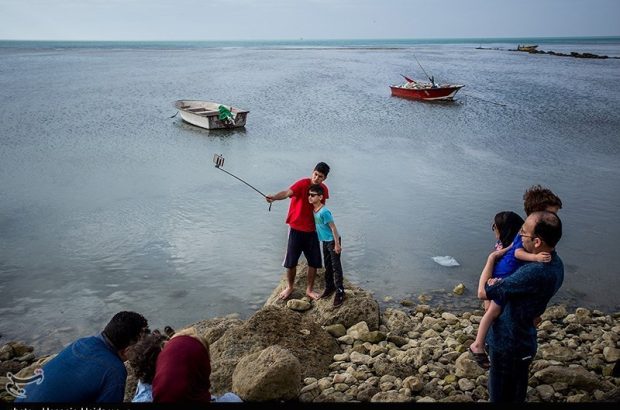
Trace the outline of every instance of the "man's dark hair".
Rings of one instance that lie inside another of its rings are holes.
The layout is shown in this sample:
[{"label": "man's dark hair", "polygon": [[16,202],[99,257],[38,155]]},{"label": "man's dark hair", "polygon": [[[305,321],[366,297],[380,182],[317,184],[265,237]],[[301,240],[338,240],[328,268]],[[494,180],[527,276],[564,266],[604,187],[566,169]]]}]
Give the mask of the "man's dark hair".
[{"label": "man's dark hair", "polygon": [[166,337],[160,334],[149,334],[130,348],[128,354],[128,359],[130,364],[134,371],[136,378],[145,383],[152,384],[155,373],[157,358],[162,349]]},{"label": "man's dark hair", "polygon": [[550,189],[544,188],[540,184],[532,186],[526,190],[523,196],[524,204],[524,210],[527,216],[534,212],[544,211],[549,207],[558,207],[558,209],[562,209],[562,202],[558,196],[553,193]]},{"label": "man's dark hair", "polygon": [[319,184],[314,184],[310,186],[309,191],[310,192],[315,193],[319,195],[324,195],[324,191],[323,187]]},{"label": "man's dark hair", "polygon": [[103,331],[103,333],[117,350],[121,350],[133,344],[139,340],[141,336],[148,326],[147,320],[141,315],[135,312],[122,311],[114,315]]},{"label": "man's dark hair", "polygon": [[533,235],[538,237],[548,245],[549,247],[554,248],[562,237],[562,224],[560,219],[557,214],[547,211],[536,212],[538,219],[535,225]]},{"label": "man's dark hair", "polygon": [[324,162],[320,162],[315,166],[314,171],[317,171],[321,173],[322,173],[326,178],[330,171],[330,169],[329,165]]}]

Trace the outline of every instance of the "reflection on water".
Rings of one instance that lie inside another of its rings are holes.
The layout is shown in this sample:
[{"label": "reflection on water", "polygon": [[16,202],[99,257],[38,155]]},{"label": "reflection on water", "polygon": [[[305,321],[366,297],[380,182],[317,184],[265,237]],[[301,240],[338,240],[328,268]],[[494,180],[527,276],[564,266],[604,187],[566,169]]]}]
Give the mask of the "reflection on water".
[{"label": "reflection on water", "polygon": [[[390,295],[394,301],[430,293],[433,303],[460,309],[479,307],[474,292],[482,266],[494,242],[489,221],[500,209],[522,212],[522,193],[535,182],[550,186],[562,198],[565,233],[558,250],[566,265],[566,281],[556,300],[606,310],[617,309],[615,239],[620,223],[615,207],[619,199],[619,145],[620,71],[616,60],[589,61],[474,50],[475,45],[416,45],[415,54],[439,81],[467,84],[452,103],[424,103],[392,97],[388,85],[417,69],[410,49],[186,49],[171,53],[155,49],[141,50],[72,49],[40,52],[1,50],[0,83],[3,104],[0,161],[0,330],[4,340],[22,339],[49,353],[79,336],[96,332],[120,309],[143,312],[152,327],[178,327],[202,319],[237,312],[246,317],[263,304],[284,273],[281,263],[285,251],[287,200],[274,203],[271,212],[261,195],[212,166],[213,153],[226,157],[226,169],[268,194],[288,188],[296,179],[309,176],[316,162],[324,161],[331,165],[329,205],[344,239],[342,263],[347,279],[374,292],[379,301]],[[245,128],[208,131],[171,117],[170,103],[185,95],[242,105],[252,110]],[[459,267],[441,267],[431,257],[454,256]],[[463,297],[451,294],[458,282],[467,286]]]}]

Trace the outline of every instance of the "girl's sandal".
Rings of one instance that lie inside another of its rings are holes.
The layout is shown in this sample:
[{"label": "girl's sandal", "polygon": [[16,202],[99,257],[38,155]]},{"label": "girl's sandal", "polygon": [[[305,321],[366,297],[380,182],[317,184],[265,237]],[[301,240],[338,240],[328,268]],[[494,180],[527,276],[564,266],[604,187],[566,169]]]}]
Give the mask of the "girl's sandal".
[{"label": "girl's sandal", "polygon": [[470,354],[479,366],[484,369],[488,369],[490,366],[490,362],[488,356],[485,352],[479,353],[474,352],[471,348],[470,346],[468,349]]}]

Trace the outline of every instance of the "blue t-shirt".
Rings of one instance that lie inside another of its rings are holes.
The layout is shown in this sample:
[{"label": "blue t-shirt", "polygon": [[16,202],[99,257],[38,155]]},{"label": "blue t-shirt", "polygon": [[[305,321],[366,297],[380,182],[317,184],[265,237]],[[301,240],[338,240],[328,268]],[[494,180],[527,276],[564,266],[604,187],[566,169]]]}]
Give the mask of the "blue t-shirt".
[{"label": "blue t-shirt", "polygon": [[125,386],[127,373],[124,365],[113,346],[109,345],[101,335],[82,338],[70,344],[55,357],[43,366],[43,381],[39,384],[30,384],[25,386],[25,398],[16,400],[16,402],[80,403],[123,403]]},{"label": "blue t-shirt", "polygon": [[314,213],[314,219],[319,240],[325,242],[335,241],[334,240],[333,234],[329,225],[329,223],[334,221],[333,217],[330,211],[324,206],[318,211]]},{"label": "blue t-shirt", "polygon": [[517,234],[513,242],[512,246],[502,257],[499,261],[495,264],[493,272],[492,277],[497,278],[503,278],[508,276],[515,272],[516,270],[524,264],[524,261],[521,261],[515,257],[515,251],[520,248],[523,248],[522,239],[521,235]]}]

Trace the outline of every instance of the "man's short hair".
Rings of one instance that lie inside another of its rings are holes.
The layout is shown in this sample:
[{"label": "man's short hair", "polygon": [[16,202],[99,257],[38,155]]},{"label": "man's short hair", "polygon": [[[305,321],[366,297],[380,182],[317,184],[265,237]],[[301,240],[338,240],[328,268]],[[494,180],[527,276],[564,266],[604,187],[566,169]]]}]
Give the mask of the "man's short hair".
[{"label": "man's short hair", "polygon": [[329,165],[324,162],[320,162],[315,166],[314,171],[317,171],[321,173],[322,173],[326,178],[330,171],[330,169]]},{"label": "man's short hair", "polygon": [[141,315],[139,313],[127,311],[122,311],[114,315],[103,331],[104,334],[117,350],[121,350],[137,342],[148,327],[148,321]]},{"label": "man's short hair", "polygon": [[556,207],[561,210],[562,206],[562,202],[558,196],[553,193],[550,189],[544,188],[540,184],[532,186],[526,190],[523,196],[524,204],[524,210],[527,216],[534,212],[544,211],[549,207]]},{"label": "man's short hair", "polygon": [[310,192],[316,193],[319,195],[324,195],[324,191],[323,187],[319,184],[314,184],[310,186],[309,191]]},{"label": "man's short hair", "polygon": [[533,231],[534,236],[538,237],[548,245],[549,247],[554,248],[562,237],[562,224],[560,219],[557,214],[547,211],[542,211],[532,214],[537,216],[537,220]]}]

